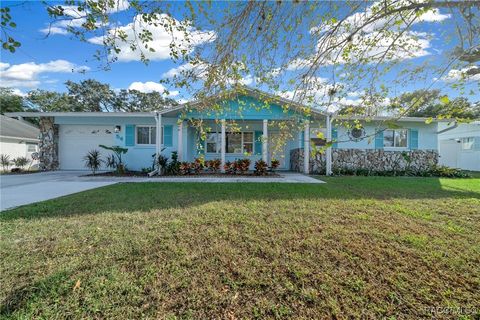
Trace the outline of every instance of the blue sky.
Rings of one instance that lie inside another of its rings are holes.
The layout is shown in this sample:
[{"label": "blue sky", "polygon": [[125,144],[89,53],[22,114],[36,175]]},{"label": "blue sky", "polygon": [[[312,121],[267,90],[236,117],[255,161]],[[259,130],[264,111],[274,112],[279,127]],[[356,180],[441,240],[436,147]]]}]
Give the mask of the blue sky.
[{"label": "blue sky", "polygon": [[[10,6],[17,28],[12,34],[23,45],[13,54],[2,50],[1,55],[0,71],[2,75],[2,86],[9,86],[23,93],[36,88],[57,91],[65,91],[64,82],[68,80],[79,81],[90,78],[109,84],[112,88],[119,89],[132,87],[142,91],[157,90],[162,87],[158,83],[165,73],[180,65],[159,54],[147,65],[137,59],[116,62],[111,65],[111,70],[105,71],[99,68],[100,64],[93,57],[95,50],[100,49],[99,45],[86,42],[81,42],[69,35],[62,34],[61,26],[54,28],[57,34],[51,34],[47,38],[42,30],[46,28],[51,21],[44,6],[38,2],[8,2],[2,1],[3,5]],[[420,33],[427,33],[434,36],[424,48],[425,53],[418,57],[404,62],[414,66],[426,62],[439,66],[445,61],[446,52],[452,48],[453,44],[444,40],[452,31],[451,17],[446,13],[438,11],[437,16],[444,17],[437,21],[433,18],[424,22],[415,25],[414,30]],[[449,81],[444,80],[438,81],[434,88],[441,88],[443,92],[453,97],[458,96],[459,92],[449,88],[455,76],[454,70]],[[428,79],[424,82],[418,81],[411,85],[403,85],[393,90],[396,94],[421,88],[431,83],[432,79]],[[133,14],[128,10],[120,10],[112,15],[124,26],[132,22]],[[180,100],[190,98],[187,94],[174,88],[170,88],[173,98]],[[387,83],[395,80],[395,73],[400,71],[403,66],[398,66],[384,79]],[[220,8],[224,7],[225,3],[214,2],[214,10],[218,11],[217,17],[221,16]],[[285,71],[280,76],[286,79],[293,75],[295,71]],[[467,88],[473,88],[478,90],[477,79],[468,84]],[[473,101],[479,101],[478,91],[475,95],[467,97]],[[77,72],[71,72],[71,69],[79,70],[88,69],[84,74]],[[252,79],[247,79],[246,83],[251,86],[256,86]],[[175,19],[182,19],[180,10]],[[208,45],[210,41],[204,41],[203,45]],[[353,93],[351,99],[355,99]]]}]

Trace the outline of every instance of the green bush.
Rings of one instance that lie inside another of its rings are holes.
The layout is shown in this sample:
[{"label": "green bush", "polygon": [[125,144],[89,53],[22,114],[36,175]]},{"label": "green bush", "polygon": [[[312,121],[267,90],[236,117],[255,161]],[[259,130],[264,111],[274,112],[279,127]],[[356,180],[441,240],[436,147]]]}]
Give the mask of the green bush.
[{"label": "green bush", "polygon": [[257,175],[266,175],[267,173],[268,165],[265,161],[261,160],[259,160],[255,162],[254,169],[255,167],[254,174]]},{"label": "green bush", "polygon": [[[427,170],[417,171],[419,170],[372,170],[364,168],[352,169],[344,168],[338,169],[334,169],[333,172],[336,175],[343,175],[366,176],[407,176],[430,177],[435,177],[458,178],[466,178],[470,177],[469,174],[459,169],[443,166],[433,165]],[[325,174],[324,170],[319,174]]]}]

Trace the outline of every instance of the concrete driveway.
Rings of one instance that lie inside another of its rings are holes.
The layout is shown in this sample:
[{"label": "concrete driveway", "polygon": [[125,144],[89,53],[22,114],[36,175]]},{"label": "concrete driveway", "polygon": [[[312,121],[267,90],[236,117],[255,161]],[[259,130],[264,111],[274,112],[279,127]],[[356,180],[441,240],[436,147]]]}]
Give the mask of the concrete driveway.
[{"label": "concrete driveway", "polygon": [[30,174],[8,175],[0,175],[0,211],[23,205],[51,199],[87,190],[122,182],[154,182],[158,183],[185,182],[208,183],[236,183],[240,182],[261,183],[303,183],[316,184],[324,182],[314,178],[297,173],[287,172],[282,173],[277,177],[208,177],[203,176],[173,177],[156,177],[152,178],[142,177],[112,177],[98,176],[94,177],[84,176],[90,173],[86,171],[55,171],[51,172],[42,172]]},{"label": "concrete driveway", "polygon": [[8,175],[0,175],[0,211],[18,206],[37,202],[55,198],[83,191],[117,183],[117,181],[107,180],[98,181],[80,178],[79,176],[87,174],[86,172],[72,171],[57,171],[53,172],[42,172],[30,174]]}]

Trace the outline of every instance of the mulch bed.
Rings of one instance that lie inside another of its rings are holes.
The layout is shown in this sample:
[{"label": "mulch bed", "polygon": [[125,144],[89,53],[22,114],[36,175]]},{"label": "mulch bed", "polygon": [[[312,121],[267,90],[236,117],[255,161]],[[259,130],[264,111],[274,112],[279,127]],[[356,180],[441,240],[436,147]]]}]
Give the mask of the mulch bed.
[{"label": "mulch bed", "polygon": [[18,175],[31,174],[41,172],[37,170],[33,171],[25,171],[9,172],[1,172],[0,175]]},{"label": "mulch bed", "polygon": [[[275,177],[280,177],[279,173],[274,173],[270,172],[266,175],[256,175],[252,172],[244,174],[233,174],[215,173],[211,173],[203,172],[198,174],[180,175],[161,175],[163,176],[155,175],[150,178],[197,178],[210,177],[221,178],[244,177],[256,177],[261,178],[270,177],[274,178]],[[108,177],[148,177],[148,174],[138,171],[129,171],[121,174],[114,172],[106,172],[98,173],[94,175],[93,174],[83,175],[85,177],[101,176]]]}]

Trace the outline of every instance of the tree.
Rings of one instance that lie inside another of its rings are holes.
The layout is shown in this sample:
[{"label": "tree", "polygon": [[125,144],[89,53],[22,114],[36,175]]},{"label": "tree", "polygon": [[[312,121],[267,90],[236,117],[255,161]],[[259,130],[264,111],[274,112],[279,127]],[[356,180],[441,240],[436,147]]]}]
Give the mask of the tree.
[{"label": "tree", "polygon": [[18,95],[13,92],[13,89],[9,88],[0,87],[0,113],[3,114],[7,112],[19,112],[24,111],[24,105],[22,97]]},{"label": "tree", "polygon": [[402,113],[407,109],[409,109],[405,116],[415,117],[438,118],[453,118],[461,120],[471,120],[480,118],[480,107],[469,102],[469,100],[463,97],[456,98],[451,100],[446,96],[441,94],[439,90],[417,90],[409,93],[405,93],[394,99],[390,108],[393,112]]},{"label": "tree", "polygon": [[[110,13],[119,7],[119,1],[97,0],[81,2],[66,1],[64,5],[45,3],[53,24],[58,21],[77,20],[67,31],[82,41],[92,41],[101,45],[95,57],[104,64],[105,69],[125,55],[136,54],[146,63],[155,51],[154,32],[161,28],[169,40],[170,58],[184,64],[172,79],[166,79],[165,83],[189,92],[198,100],[222,93],[240,83],[255,81],[256,86],[294,100],[307,106],[304,111],[307,116],[313,107],[334,114],[348,104],[348,94],[363,91],[359,105],[365,105],[365,116],[374,115],[388,103],[392,93],[408,85],[417,85],[429,91],[442,79],[449,78],[451,88],[462,94],[477,94],[480,86],[468,82],[480,75],[480,26],[479,1],[388,0],[382,1],[321,1],[316,2],[296,1],[228,2],[222,10],[220,19],[210,2],[172,2],[131,1],[129,9],[135,20],[127,29]],[[448,14],[450,18],[447,33],[440,35],[443,42],[451,41],[452,49],[442,55],[442,59],[417,65],[406,62],[425,53],[431,34],[417,32],[417,23],[444,20]],[[404,117],[419,104],[416,99],[391,118]],[[197,109],[213,107],[210,99],[208,103],[195,105]],[[175,19],[169,12],[182,12],[182,21]],[[100,103],[93,103],[92,109],[101,109]],[[77,14],[72,15],[72,4]],[[8,32],[3,39],[8,42]]]},{"label": "tree", "polygon": [[38,107],[38,111],[47,112],[59,112],[80,111],[84,111],[80,109],[78,104],[73,103],[72,98],[65,93],[61,93],[50,91],[37,89],[32,91],[28,92],[26,99],[30,102]]},{"label": "tree", "polygon": [[112,107],[114,111],[136,112],[141,111],[145,112],[158,110],[163,108],[166,106],[174,106],[178,104],[175,100],[168,98],[164,98],[161,93],[155,91],[146,93],[135,90],[122,89],[116,93],[112,101]]},{"label": "tree", "polygon": [[92,79],[88,79],[77,83],[70,81],[65,82],[67,89],[75,110],[96,112],[109,111],[113,111],[111,107],[111,102],[114,96],[114,92],[110,88],[109,84],[104,84]]}]

